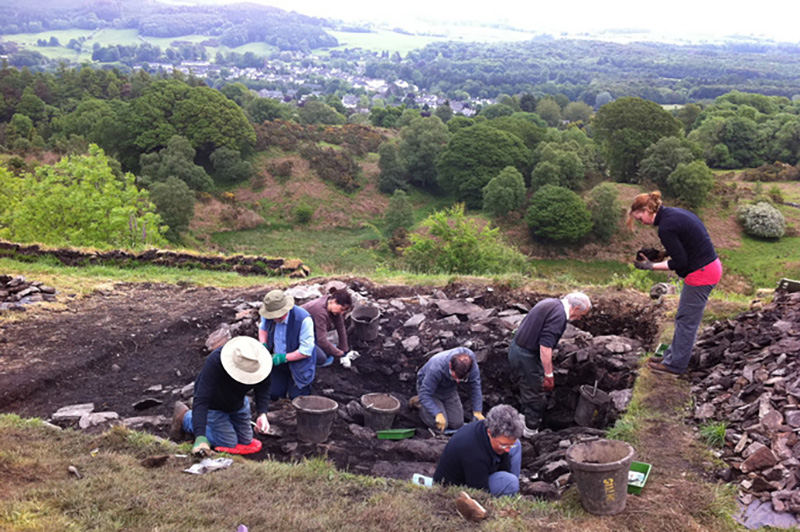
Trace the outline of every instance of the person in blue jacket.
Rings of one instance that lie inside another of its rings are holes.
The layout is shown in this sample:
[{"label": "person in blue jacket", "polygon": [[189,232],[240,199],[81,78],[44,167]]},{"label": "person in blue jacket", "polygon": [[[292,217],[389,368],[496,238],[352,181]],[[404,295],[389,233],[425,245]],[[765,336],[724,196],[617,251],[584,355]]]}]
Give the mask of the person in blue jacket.
[{"label": "person in blue jacket", "polygon": [[722,265],[704,224],[694,213],[683,209],[663,206],[660,191],[637,195],[629,210],[627,224],[632,230],[634,220],[646,225],[652,225],[658,227],[658,236],[670,259],[653,262],[642,256],[637,256],[634,265],[637,269],[663,271],[673,270],[684,280],[675,321],[675,328],[671,344],[662,358],[653,357],[648,360],[648,367],[657,373],[682,374],[687,371],[699,326],[711,291],[721,279]]},{"label": "person in blue jacket", "polygon": [[473,351],[463,347],[459,347],[433,355],[417,373],[417,389],[420,405],[420,418],[428,426],[441,431],[460,428],[464,423],[464,411],[458,392],[458,383],[468,383],[470,391],[472,418],[478,420],[484,419],[480,373]]},{"label": "person in blue jacket", "polygon": [[269,353],[255,338],[241,336],[233,338],[208,356],[194,384],[193,411],[180,401],[176,402],[170,436],[179,442],[185,433],[194,434],[195,440],[192,453],[202,455],[208,453],[211,447],[233,448],[240,444],[249,445],[253,439],[250,402],[246,394],[252,390],[254,396],[257,415],[255,430],[264,434],[270,429],[267,417],[269,402],[270,378],[272,359]]},{"label": "person in blue jacket", "polygon": [[276,400],[285,397],[293,399],[299,396],[310,395],[316,369],[314,353],[315,341],[313,320],[309,313],[301,307],[294,305],[294,297],[280,290],[272,290],[265,295],[259,311],[261,318],[259,329],[259,339],[272,355],[273,367],[271,379],[270,398]]},{"label": "person in blue jacket", "polygon": [[519,480],[522,451],[519,439],[523,432],[523,422],[519,413],[510,405],[498,405],[490,409],[485,419],[462,426],[451,438],[446,445],[438,462],[433,478],[435,482],[447,485],[459,485],[487,491],[495,496],[513,495],[519,492]]}]

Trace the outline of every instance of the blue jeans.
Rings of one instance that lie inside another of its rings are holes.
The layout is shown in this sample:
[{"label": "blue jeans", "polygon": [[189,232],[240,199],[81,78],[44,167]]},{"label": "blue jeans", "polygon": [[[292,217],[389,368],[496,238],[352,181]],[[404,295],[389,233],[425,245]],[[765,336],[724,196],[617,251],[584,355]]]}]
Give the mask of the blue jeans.
[{"label": "blue jeans", "polygon": [[508,452],[510,457],[511,467],[511,472],[501,471],[495,472],[489,476],[489,490],[491,494],[498,497],[501,496],[514,495],[519,492],[519,478],[521,467],[521,442],[517,441],[514,445]]},{"label": "blue jeans", "polygon": [[[446,429],[454,430],[461,428],[464,424],[464,413],[462,404],[456,388],[452,388],[449,392],[442,393],[438,391],[433,394],[432,399],[435,405],[444,413],[446,420]],[[420,409],[420,417],[424,424],[433,429],[437,428],[436,427],[435,415],[422,406]]]},{"label": "blue jeans", "polygon": [[294,382],[288,363],[277,366],[273,366],[271,374],[270,399],[274,401],[288,396],[290,400],[300,396],[311,395],[311,384],[299,389]]},{"label": "blue jeans", "polygon": [[672,343],[664,354],[663,363],[666,367],[678,373],[685,373],[689,364],[698,329],[701,322],[705,307],[710,294],[715,285],[697,286],[691,286],[684,283],[679,301],[679,305],[675,321],[675,329]]},{"label": "blue jeans", "polygon": [[[221,447],[234,448],[237,444],[248,445],[253,439],[253,431],[250,423],[251,419],[250,403],[248,397],[245,395],[243,407],[236,411],[230,413],[217,410],[209,410],[207,416],[206,432],[205,436],[209,441],[210,447]],[[193,434],[192,419],[192,410],[189,410],[183,418],[183,431]]]}]

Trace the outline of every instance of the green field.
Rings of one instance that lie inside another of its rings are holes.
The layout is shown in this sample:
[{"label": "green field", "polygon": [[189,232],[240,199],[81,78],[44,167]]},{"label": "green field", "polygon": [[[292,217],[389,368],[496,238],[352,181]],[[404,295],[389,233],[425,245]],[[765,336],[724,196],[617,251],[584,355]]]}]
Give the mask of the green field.
[{"label": "green field", "polygon": [[757,239],[744,235],[742,239],[742,244],[740,248],[733,250],[719,250],[725,271],[745,276],[753,284],[754,288],[774,288],[780,279],[786,277],[794,279],[800,279],[800,237],[784,237],[777,241],[772,241]]}]

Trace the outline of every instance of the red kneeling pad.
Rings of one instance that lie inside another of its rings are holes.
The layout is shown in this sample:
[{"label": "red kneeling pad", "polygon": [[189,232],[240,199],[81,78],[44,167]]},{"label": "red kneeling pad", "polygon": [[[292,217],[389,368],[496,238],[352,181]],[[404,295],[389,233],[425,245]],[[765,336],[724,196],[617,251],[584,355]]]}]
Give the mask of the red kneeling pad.
[{"label": "red kneeling pad", "polygon": [[262,447],[262,442],[259,440],[254,438],[248,445],[237,444],[235,448],[217,447],[214,449],[219,452],[223,452],[231,454],[243,455],[252,454],[256,453],[260,451]]}]

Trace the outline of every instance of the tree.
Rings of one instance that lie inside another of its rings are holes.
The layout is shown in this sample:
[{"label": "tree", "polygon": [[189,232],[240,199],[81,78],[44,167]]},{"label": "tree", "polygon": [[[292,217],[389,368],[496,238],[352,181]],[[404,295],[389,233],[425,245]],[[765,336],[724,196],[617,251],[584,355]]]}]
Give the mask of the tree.
[{"label": "tree", "polygon": [[586,102],[570,102],[565,108],[563,114],[563,118],[571,122],[579,122],[587,123],[592,115],[593,111],[592,107],[585,103]]},{"label": "tree", "polygon": [[530,170],[530,152],[519,138],[511,134],[483,124],[479,124],[458,131],[438,158],[436,165],[440,185],[455,194],[460,201],[465,201],[469,208],[480,208],[482,204],[482,191],[491,179],[508,166],[512,166],[525,176]]},{"label": "tree", "polygon": [[211,178],[202,167],[194,163],[195,151],[191,146],[188,140],[183,137],[177,135],[168,141],[167,147],[161,151],[150,154],[142,154],[140,162],[142,183],[148,185],[153,183],[166,181],[168,177],[173,176],[183,180],[192,190],[205,191],[209,190],[214,186]]},{"label": "tree", "polygon": [[712,187],[714,182],[713,173],[703,161],[698,160],[690,163],[681,163],[677,167],[667,179],[668,191],[669,193],[691,207],[695,208],[704,204],[707,196]]},{"label": "tree", "polygon": [[320,101],[315,100],[305,101],[302,107],[299,108],[298,112],[301,123],[308,124],[317,124],[340,125],[346,123],[346,118],[330,106]]},{"label": "tree", "polygon": [[540,100],[536,107],[536,114],[542,118],[550,127],[558,127],[561,123],[562,118],[561,115],[561,108],[557,102],[550,98],[545,98]]},{"label": "tree", "polygon": [[473,126],[476,122],[471,118],[469,118],[462,115],[457,115],[447,122],[448,129],[451,134],[454,134],[461,129]]},{"label": "tree", "polygon": [[496,177],[492,178],[483,190],[483,209],[496,218],[505,216],[511,212],[521,208],[525,202],[525,195],[526,191],[523,176],[516,168],[509,166],[502,170]]},{"label": "tree", "polygon": [[689,134],[696,120],[702,111],[702,108],[698,105],[693,103],[689,103],[677,110],[675,114],[676,118],[683,124],[685,133]]},{"label": "tree", "polygon": [[149,199],[147,191],[137,189],[134,176],[128,173],[119,178],[115,176],[104,153],[95,145],[91,145],[88,155],[73,156],[65,158],[51,166],[43,165],[37,168],[34,175],[26,174],[19,178],[0,166],[0,237],[19,242],[35,242],[55,246],[89,246],[101,248],[138,248],[163,244],[161,221]]},{"label": "tree", "polygon": [[538,190],[532,197],[530,206],[525,217],[526,222],[532,234],[536,238],[548,241],[574,243],[584,237],[592,228],[591,216],[586,206],[577,194],[566,188],[552,185],[546,185]]},{"label": "tree", "polygon": [[278,119],[288,120],[292,114],[292,108],[288,105],[273,99],[265,98],[255,98],[244,107],[245,111],[250,121],[256,124],[260,124],[266,121],[270,121]]},{"label": "tree", "polygon": [[167,227],[165,235],[170,241],[177,242],[180,237],[180,233],[187,230],[194,214],[195,198],[194,194],[185,182],[171,175],[166,181],[154,183],[150,188],[150,195],[158,213]]},{"label": "tree", "polygon": [[698,158],[699,147],[687,140],[676,137],[665,137],[648,147],[639,166],[639,183],[650,180],[658,189],[666,189],[668,176],[682,163],[689,163]]},{"label": "tree", "polygon": [[442,105],[437,107],[434,111],[434,115],[438,117],[443,123],[447,123],[451,119],[453,118],[453,112],[448,100]]},{"label": "tree", "polygon": [[253,98],[247,86],[241,83],[229,83],[220,88],[221,93],[241,107],[243,107]]},{"label": "tree", "polygon": [[596,137],[605,152],[610,171],[615,180],[622,182],[635,182],[639,165],[644,156],[645,149],[663,137],[678,136],[682,128],[681,123],[656,103],[638,98],[626,97],[604,105],[594,117],[593,126]]},{"label": "tree", "polygon": [[560,170],[556,162],[544,161],[536,165],[531,175],[531,191],[535,192],[546,185],[554,185],[559,186],[561,185]]},{"label": "tree", "polygon": [[480,115],[484,116],[489,120],[500,117],[505,116],[509,116],[515,113],[514,108],[507,105],[501,104],[490,104],[481,109]]},{"label": "tree", "polygon": [[404,171],[397,154],[397,150],[395,144],[386,142],[380,145],[378,149],[379,159],[378,165],[380,170],[379,183],[379,191],[386,193],[392,193],[398,189],[403,189],[408,185],[404,177]]},{"label": "tree", "polygon": [[527,268],[527,258],[518,251],[503,242],[496,228],[492,228],[490,224],[482,224],[465,216],[463,204],[457,204],[451,208],[437,212],[425,219],[421,224],[423,232],[410,234],[411,245],[406,248],[403,257],[412,271],[431,273],[466,274],[493,274],[511,272],[524,272]]},{"label": "tree", "polygon": [[253,169],[250,163],[242,160],[240,152],[224,146],[217,149],[211,154],[210,159],[213,169],[214,176],[219,183],[240,183],[250,178],[253,174]]},{"label": "tree", "polygon": [[416,118],[406,127],[400,130],[400,140],[398,144],[398,158],[406,173],[409,182],[418,186],[429,189],[437,184],[436,162],[437,158],[447,145],[450,136],[447,126],[436,116],[425,118]]},{"label": "tree", "polygon": [[410,229],[414,223],[413,208],[406,193],[402,189],[397,189],[393,193],[384,216],[384,221],[386,234],[393,235],[396,230],[401,228]]},{"label": "tree", "polygon": [[606,182],[600,184],[592,189],[589,193],[588,207],[590,212],[593,226],[593,233],[603,242],[608,242],[618,230],[621,213],[621,208],[618,198],[618,194],[616,189],[613,184]]}]

